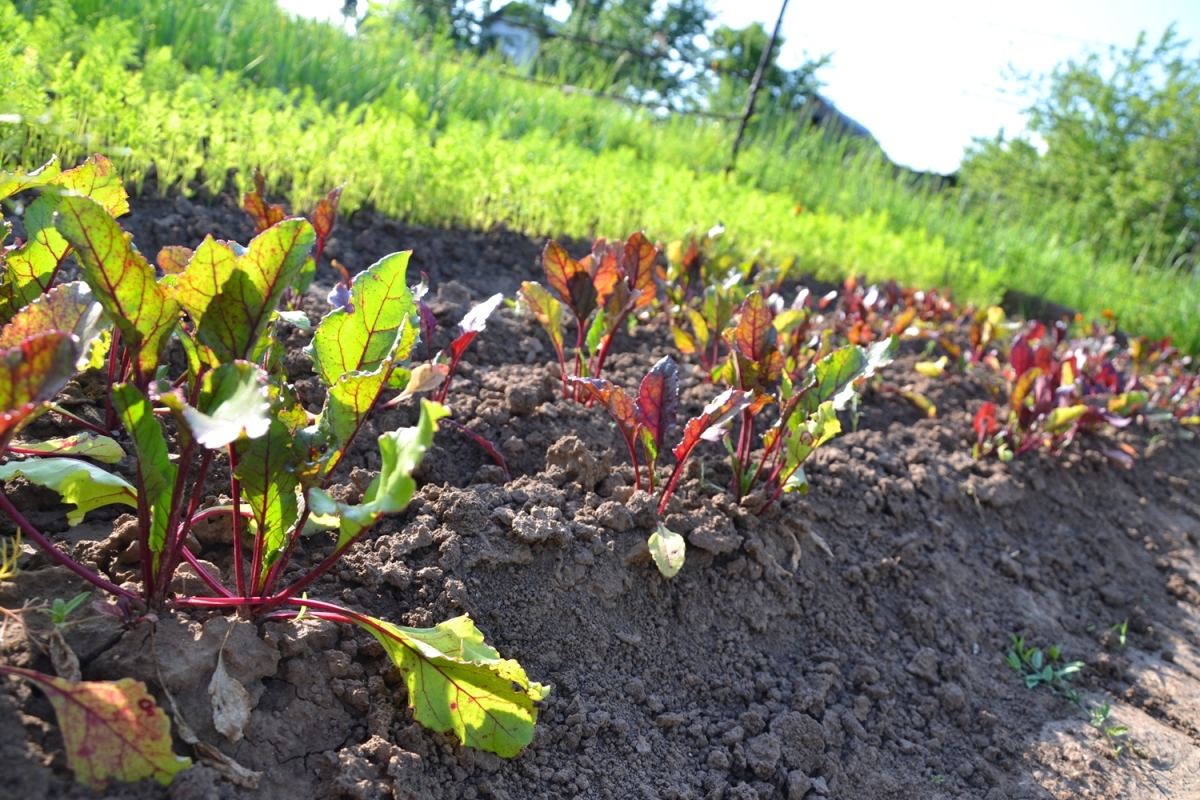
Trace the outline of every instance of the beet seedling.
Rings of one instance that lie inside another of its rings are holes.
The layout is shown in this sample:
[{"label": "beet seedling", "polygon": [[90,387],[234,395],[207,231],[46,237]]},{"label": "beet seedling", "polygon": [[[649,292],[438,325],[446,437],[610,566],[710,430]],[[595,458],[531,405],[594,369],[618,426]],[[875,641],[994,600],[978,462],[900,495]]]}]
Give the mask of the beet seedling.
[{"label": "beet seedling", "polygon": [[[523,282],[520,293],[525,306],[546,331],[555,349],[561,369],[564,399],[582,399],[578,389],[569,391],[569,378],[599,377],[615,336],[635,311],[651,306],[655,302],[657,249],[640,232],[632,234],[625,242],[597,240],[591,253],[578,261],[570,258],[565,249],[553,240],[548,241],[543,253],[543,266],[548,285],[561,298],[561,302],[537,282]],[[576,328],[576,339],[573,370],[568,372],[565,355],[562,322],[564,304],[574,317]],[[585,359],[585,344],[590,355]]]}]

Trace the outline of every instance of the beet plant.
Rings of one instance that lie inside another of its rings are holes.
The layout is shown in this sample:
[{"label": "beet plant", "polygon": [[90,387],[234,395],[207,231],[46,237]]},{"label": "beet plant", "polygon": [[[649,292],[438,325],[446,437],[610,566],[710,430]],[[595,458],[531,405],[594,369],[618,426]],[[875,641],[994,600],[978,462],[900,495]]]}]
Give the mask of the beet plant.
[{"label": "beet plant", "polygon": [[[128,624],[179,607],[226,609],[252,619],[288,619],[302,614],[358,625],[379,640],[405,678],[414,717],[429,728],[455,734],[462,743],[511,757],[531,740],[537,702],[549,689],[528,679],[520,664],[501,658],[465,615],[428,629],[404,628],[303,594],[384,516],[406,509],[416,487],[412,477],[446,411],[438,404],[423,400],[417,425],[379,435],[380,470],[356,505],[334,498],[328,487],[394,372],[405,371],[418,336],[416,305],[405,281],[409,252],[389,255],[356,277],[349,288],[350,302],[321,319],[307,352],[327,389],[324,406],[315,418],[302,407],[281,366],[277,308],[286,291],[302,280],[317,235],[307,220],[283,217],[261,232],[245,247],[207,237],[180,268],[159,277],[119,227],[111,211],[88,197],[60,192],[53,197],[53,224],[37,230],[59,252],[69,245],[80,263],[83,281],[57,286],[16,311],[0,331],[0,479],[20,477],[58,492],[68,507],[68,523],[75,524],[93,509],[120,503],[136,509],[141,589],[117,585],[60,550],[1,492],[0,509],[52,559],[114,597],[113,611]],[[23,427],[51,407],[55,396],[78,370],[95,362],[95,349],[110,344],[110,400],[116,430],[137,461],[132,482],[91,462],[120,460],[121,445],[110,437],[71,444],[13,443]],[[233,528],[233,586],[227,586],[185,548],[189,532],[198,521],[227,514]],[[333,531],[329,554],[309,570],[288,570],[302,533]],[[201,509],[207,478],[218,459],[228,462],[230,505]],[[185,561],[208,587],[210,596],[177,596],[171,578]],[[175,375],[163,355],[172,339],[182,347],[187,367]],[[29,176],[0,175],[0,187],[14,191],[30,186]]]},{"label": "beet plant", "polygon": [[[636,320],[635,312],[651,307],[656,301],[657,248],[638,231],[623,242],[600,239],[595,242],[591,253],[578,261],[571,258],[563,247],[553,240],[548,241],[543,253],[543,266],[548,284],[558,297],[536,282],[523,282],[520,294],[525,306],[546,331],[555,349],[560,366],[564,399],[581,400],[580,389],[570,389],[569,378],[599,377],[615,337],[628,320]],[[573,367],[568,371],[562,327],[564,304],[574,318],[576,331]]]}]

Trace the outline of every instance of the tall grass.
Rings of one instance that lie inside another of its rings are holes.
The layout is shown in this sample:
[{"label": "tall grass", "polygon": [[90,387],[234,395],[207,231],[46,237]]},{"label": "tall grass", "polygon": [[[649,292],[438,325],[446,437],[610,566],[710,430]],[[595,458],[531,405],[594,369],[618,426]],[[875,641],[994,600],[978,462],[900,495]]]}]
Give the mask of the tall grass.
[{"label": "tall grass", "polygon": [[722,123],[693,118],[658,119],[653,113],[516,81],[499,74],[499,65],[381,31],[356,40],[323,23],[292,20],[266,0],[207,2],[203,0],[62,0],[21,4],[37,12],[30,23],[0,1],[0,114],[20,114],[22,123],[0,123],[0,158],[5,166],[32,166],[53,152],[72,159],[100,149],[112,156],[135,182],[154,164],[160,184],[222,183],[227,170],[260,166],[303,208],[336,182],[350,181],[343,205],[349,211],[366,203],[416,222],[484,227],[501,222],[534,234],[613,235],[641,227],[662,238],[676,238],[690,227],[725,222],[730,246],[744,255],[798,256],[802,267],[829,280],[853,271],[920,284],[951,285],[961,296],[986,302],[1008,287],[1040,295],[1093,314],[1110,307],[1128,328],[1153,335],[1175,333],[1190,348],[1200,347],[1200,324],[1192,311],[1200,294],[1191,276],[1160,271],[1131,274],[1127,252],[1096,259],[1058,215],[1047,214],[1042,225],[1010,220],[962,203],[957,194],[913,191],[870,149],[855,153],[782,123],[759,127],[731,177],[723,176],[732,132]]}]

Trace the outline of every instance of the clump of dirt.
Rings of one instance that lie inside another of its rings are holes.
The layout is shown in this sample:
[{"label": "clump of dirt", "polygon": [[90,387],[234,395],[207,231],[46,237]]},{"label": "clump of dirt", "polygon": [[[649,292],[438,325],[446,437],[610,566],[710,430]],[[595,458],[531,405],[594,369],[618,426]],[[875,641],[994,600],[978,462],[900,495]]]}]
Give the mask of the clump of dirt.
[{"label": "clump of dirt", "polygon": [[[551,346],[534,323],[503,311],[476,340],[447,398],[456,420],[495,443],[508,461],[509,482],[471,438],[446,427],[420,469],[421,488],[407,512],[384,521],[311,594],[402,624],[425,626],[466,611],[504,656],[519,659],[533,679],[551,684],[532,745],[511,761],[465,748],[412,722],[402,677],[373,638],[349,626],[317,621],[260,624],[176,613],[128,632],[106,616],[67,630],[89,680],[133,676],[171,694],[198,737],[262,776],[258,790],[234,787],[208,767],[195,767],[167,790],[150,783],[111,787],[109,797],[594,798],[1104,798],[1187,793],[1200,784],[1200,610],[1200,449],[1171,429],[1122,433],[1141,454],[1133,470],[1119,469],[1081,442],[1060,461],[1036,455],[1008,464],[970,458],[971,418],[987,393],[970,379],[917,377],[910,352],[886,369],[887,381],[924,392],[940,410],[933,420],[895,395],[867,395],[857,417],[809,462],[810,495],[788,497],[760,518],[719,491],[730,475],[720,446],[704,445],[682,483],[665,522],[690,544],[683,572],[667,581],[651,565],[645,543],[656,522],[652,498],[635,490],[622,443],[602,411],[562,400]],[[394,250],[414,249],[412,268],[430,274],[438,318],[451,324],[476,301],[539,277],[540,242],[502,230],[475,232],[418,228],[362,211],[340,226],[325,251],[356,271]],[[71,782],[49,703],[35,691],[13,682],[0,691],[0,752],[18,797],[94,795]],[[206,234],[246,241],[253,232],[229,195],[204,204],[177,198],[143,198],[122,223],[147,254],[166,244],[196,245]],[[1111,701],[1111,723],[1129,726],[1119,756],[1082,709],[1044,687],[1033,690],[1003,661],[1013,635],[1085,663],[1074,685],[1084,706]],[[227,668],[246,688],[255,709],[240,741],[229,741],[214,729],[206,689],[220,650]],[[619,341],[608,368],[614,382],[630,386],[672,346],[668,329],[652,324]],[[33,557],[17,580],[0,586],[0,604],[13,609],[32,597],[70,597],[82,588],[73,575]],[[120,541],[90,548],[88,541],[109,539],[115,518],[97,513],[63,539],[120,577]],[[44,617],[26,612],[26,634],[11,622],[3,646],[10,662],[50,669],[39,644]],[[347,457],[335,493],[352,498],[380,466],[370,447]],[[227,577],[232,571],[228,530],[198,529],[194,552]],[[319,408],[301,332],[289,339],[288,370],[306,404]],[[693,366],[680,364],[685,412],[695,412],[713,392]],[[401,406],[374,416],[359,441],[415,420],[415,406]],[[323,559],[332,544],[317,537],[300,547],[296,570]],[[15,484],[44,518],[62,514],[54,499]],[[319,287],[304,306],[315,321],[326,308]],[[317,277],[327,290],[335,274],[324,264]]]}]

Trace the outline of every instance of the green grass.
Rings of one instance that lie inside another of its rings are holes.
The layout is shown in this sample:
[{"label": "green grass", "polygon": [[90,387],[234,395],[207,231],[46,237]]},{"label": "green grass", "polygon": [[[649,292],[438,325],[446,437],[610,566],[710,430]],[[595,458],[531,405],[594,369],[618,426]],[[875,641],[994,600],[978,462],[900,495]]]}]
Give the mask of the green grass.
[{"label": "green grass", "polygon": [[161,185],[223,184],[227,169],[237,168],[242,182],[256,165],[302,209],[343,179],[349,182],[342,206],[349,212],[369,202],[383,212],[425,224],[485,227],[501,222],[534,235],[624,235],[637,227],[666,240],[721,221],[727,226],[726,245],[742,256],[758,254],[773,260],[796,254],[803,269],[828,280],[853,272],[920,285],[950,285],[963,300],[992,301],[1005,286],[1037,294],[1094,315],[1110,307],[1128,329],[1152,335],[1174,334],[1188,349],[1200,348],[1200,322],[1192,311],[1200,294],[1192,275],[1152,270],[1131,274],[1133,253],[1096,259],[1067,223],[1031,225],[961,204],[956,193],[931,194],[907,188],[869,151],[850,158],[838,147],[769,119],[758,126],[732,177],[722,175],[733,133],[727,125],[691,118],[656,119],[651,113],[508,79],[495,73],[500,68],[428,43],[418,46],[392,33],[353,39],[329,25],[292,21],[265,0],[234,3],[188,0],[36,3],[41,13],[31,23],[0,0],[0,115],[0,164],[32,167],[55,152],[67,161],[104,151],[136,185],[153,163]]}]

